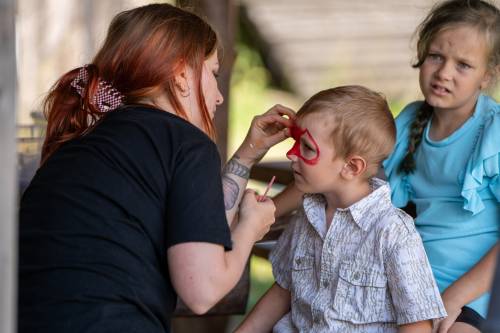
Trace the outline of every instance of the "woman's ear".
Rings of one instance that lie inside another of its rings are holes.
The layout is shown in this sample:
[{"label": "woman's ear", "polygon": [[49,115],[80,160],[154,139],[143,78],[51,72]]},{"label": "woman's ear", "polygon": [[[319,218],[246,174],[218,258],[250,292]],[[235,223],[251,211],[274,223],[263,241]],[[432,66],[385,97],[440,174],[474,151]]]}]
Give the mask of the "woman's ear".
[{"label": "woman's ear", "polygon": [[343,176],[348,180],[353,179],[359,176],[365,172],[367,167],[367,164],[364,158],[360,156],[356,155],[355,155],[348,158],[346,163],[342,171]]},{"label": "woman's ear", "polygon": [[185,66],[174,76],[175,84],[175,85],[179,93],[182,97],[187,97],[191,94],[188,77],[187,69]]}]

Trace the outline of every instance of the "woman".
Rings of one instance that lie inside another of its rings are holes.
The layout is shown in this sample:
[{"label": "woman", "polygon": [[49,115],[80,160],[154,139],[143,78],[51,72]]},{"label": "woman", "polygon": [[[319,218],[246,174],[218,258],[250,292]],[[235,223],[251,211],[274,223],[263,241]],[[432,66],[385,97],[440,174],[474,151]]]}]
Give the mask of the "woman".
[{"label": "woman", "polygon": [[[167,4],[154,4],[120,13],[112,22],[103,46],[89,65],[67,72],[54,86],[44,104],[48,122],[41,166],[22,198],[20,211],[19,308],[19,332],[168,332],[177,294],[194,313],[204,313],[232,289],[241,275],[253,244],[263,236],[274,221],[274,206],[269,198],[259,203],[253,191],[243,193],[251,166],[259,160],[271,146],[287,137],[287,127],[294,116],[291,110],[277,106],[255,119],[243,144],[224,169],[221,182],[220,160],[214,142],[214,126],[212,121],[217,106],[223,102],[216,80],[218,66],[216,34],[208,24],[195,15]],[[228,221],[232,222],[239,206],[239,220],[229,228]]]}]

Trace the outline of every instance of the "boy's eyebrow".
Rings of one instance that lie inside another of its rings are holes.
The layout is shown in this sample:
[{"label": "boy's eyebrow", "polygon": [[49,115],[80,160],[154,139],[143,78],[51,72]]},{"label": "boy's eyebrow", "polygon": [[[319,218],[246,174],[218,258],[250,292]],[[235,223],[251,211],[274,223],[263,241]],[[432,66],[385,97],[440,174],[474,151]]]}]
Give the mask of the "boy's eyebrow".
[{"label": "boy's eyebrow", "polygon": [[464,57],[459,57],[456,59],[460,62],[466,63],[466,64],[470,65],[474,64],[474,63],[473,59]]}]

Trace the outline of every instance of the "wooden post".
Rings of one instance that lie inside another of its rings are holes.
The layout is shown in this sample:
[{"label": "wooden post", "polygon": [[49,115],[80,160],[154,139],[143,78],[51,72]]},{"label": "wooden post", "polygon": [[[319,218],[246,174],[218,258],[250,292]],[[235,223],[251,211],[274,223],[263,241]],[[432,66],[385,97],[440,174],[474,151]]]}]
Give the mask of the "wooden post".
[{"label": "wooden post", "polygon": [[177,6],[191,8],[198,14],[205,18],[217,32],[223,49],[223,54],[220,55],[222,60],[219,75],[219,88],[224,98],[224,103],[218,107],[215,119],[217,132],[217,142],[222,161],[226,161],[227,157],[228,125],[229,95],[229,91],[232,69],[235,58],[235,52],[234,47],[237,29],[237,7],[232,0],[177,0]]},{"label": "wooden post", "polygon": [[[237,8],[232,0],[177,0],[177,6],[185,8],[189,8],[207,20],[218,33],[219,40],[222,45],[223,53],[218,56],[222,60],[219,72],[218,85],[224,99],[224,103],[218,107],[215,119],[215,123],[217,132],[217,144],[221,158],[224,163],[227,159],[229,92],[231,74],[235,56],[234,46],[237,28]],[[201,318],[175,318],[172,323],[174,332],[178,333],[189,332],[205,332],[209,333],[214,332],[225,332],[228,321],[228,316],[216,316],[224,308],[224,304],[219,304],[212,313],[212,316]],[[244,290],[244,299],[246,300],[248,294],[249,282],[249,272],[247,268],[235,289],[232,293],[225,298],[221,303],[228,301],[228,304],[235,303],[230,299],[234,299],[236,294]]]},{"label": "wooden post", "polygon": [[17,248],[16,215],[15,211],[17,187],[16,176],[16,150],[15,119],[16,102],[15,98],[16,88],[15,28],[16,0],[0,0],[0,58],[0,332],[14,333],[16,329],[16,276],[16,257]]}]

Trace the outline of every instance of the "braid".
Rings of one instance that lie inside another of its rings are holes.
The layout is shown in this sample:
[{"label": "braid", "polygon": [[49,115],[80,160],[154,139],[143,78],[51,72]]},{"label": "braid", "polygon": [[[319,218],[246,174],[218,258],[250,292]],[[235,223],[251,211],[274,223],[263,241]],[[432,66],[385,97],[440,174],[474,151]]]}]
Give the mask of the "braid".
[{"label": "braid", "polygon": [[406,154],[399,167],[399,171],[406,173],[412,173],[416,168],[414,157],[413,155],[420,144],[422,140],[424,129],[431,117],[433,109],[427,102],[424,102],[419,109],[411,126],[408,150]]}]

